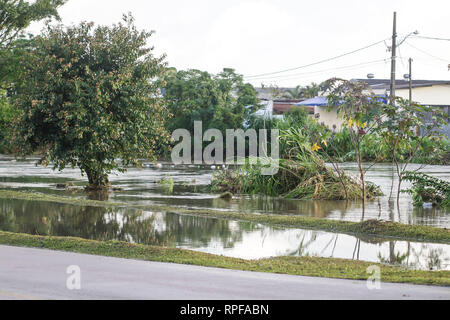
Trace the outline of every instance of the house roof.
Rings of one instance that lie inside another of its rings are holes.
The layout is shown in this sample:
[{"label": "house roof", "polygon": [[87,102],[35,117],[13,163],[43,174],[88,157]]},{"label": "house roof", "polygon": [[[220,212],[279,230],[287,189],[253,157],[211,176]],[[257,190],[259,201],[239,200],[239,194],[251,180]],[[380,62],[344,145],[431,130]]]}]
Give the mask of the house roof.
[{"label": "house roof", "polygon": [[[294,106],[311,106],[324,107],[329,105],[329,102],[327,97],[317,97],[300,102],[295,104]],[[383,102],[386,103],[387,99],[385,95],[377,95],[375,99],[379,101],[379,102]],[[371,97],[367,99],[371,100]],[[338,103],[342,103],[342,100],[341,102]]]},{"label": "house roof", "polygon": [[[371,88],[373,90],[390,90],[391,79],[354,79],[351,81],[359,81],[367,83]],[[450,85],[450,80],[413,80],[412,82],[413,88],[424,87],[429,87],[435,85]],[[409,80],[396,80],[396,89],[404,89],[409,88]]]},{"label": "house roof", "polygon": [[327,106],[328,104],[328,98],[326,97],[314,97],[316,98],[309,99],[295,104],[295,106]]}]

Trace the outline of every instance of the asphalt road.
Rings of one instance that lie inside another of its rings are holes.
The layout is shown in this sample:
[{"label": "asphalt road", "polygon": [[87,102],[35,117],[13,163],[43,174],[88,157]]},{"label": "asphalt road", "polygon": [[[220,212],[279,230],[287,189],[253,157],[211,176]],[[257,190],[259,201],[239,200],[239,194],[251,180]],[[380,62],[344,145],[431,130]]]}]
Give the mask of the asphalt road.
[{"label": "asphalt road", "polygon": [[[184,265],[148,262],[35,249],[0,246],[0,299],[84,299],[101,300],[105,299],[146,300],[281,300],[318,299],[450,299],[450,288],[381,283],[381,290],[368,290],[365,281],[354,281],[235,271]],[[75,275],[66,273],[69,266],[80,266],[80,290],[68,290],[67,279]]]}]

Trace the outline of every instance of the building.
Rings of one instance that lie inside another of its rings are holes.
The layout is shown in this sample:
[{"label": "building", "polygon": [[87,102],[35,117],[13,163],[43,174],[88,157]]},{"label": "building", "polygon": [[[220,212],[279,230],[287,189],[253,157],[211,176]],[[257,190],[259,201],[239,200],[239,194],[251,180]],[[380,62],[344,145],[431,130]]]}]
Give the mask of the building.
[{"label": "building", "polygon": [[342,118],[337,114],[337,108],[328,108],[328,101],[327,97],[317,97],[315,98],[309,99],[296,104],[295,107],[303,107],[310,108],[314,117],[318,120],[318,122],[326,126],[330,129],[335,132],[340,130],[344,122]]},{"label": "building", "polygon": [[[413,101],[425,106],[437,107],[441,109],[443,113],[450,117],[450,80],[412,80],[412,99]],[[374,92],[376,94],[389,96],[391,81],[383,79],[357,79],[354,81],[361,81],[367,83]],[[409,100],[410,94],[410,85],[409,80],[396,80],[396,96]],[[447,124],[447,126],[443,128],[443,132],[450,138],[450,124]],[[427,115],[427,120],[431,121],[431,114]]]},{"label": "building", "polygon": [[[443,107],[450,107],[450,81],[424,80],[412,80],[412,100],[423,105]],[[391,82],[390,80],[380,79],[355,79],[351,81],[359,81],[367,83],[374,92],[375,94],[382,95],[389,95]],[[396,96],[401,97],[405,99],[409,99],[409,95],[410,87],[409,80],[396,80]]]},{"label": "building", "polygon": [[[281,119],[284,114],[296,106],[296,104],[304,100],[305,99],[291,99],[287,98],[288,94],[288,91],[295,90],[292,88],[255,88],[258,94],[258,97],[263,107],[256,115],[263,115],[267,118],[275,117]],[[308,110],[312,116],[314,114],[314,108],[309,106]]]},{"label": "building", "polygon": [[[446,114],[450,117],[450,81],[420,80],[413,80],[412,85],[412,99],[419,104],[434,107],[438,107]],[[295,106],[304,106],[314,108],[314,114],[316,119],[321,123],[327,126],[334,131],[338,131],[342,127],[343,121],[337,114],[337,108],[328,108],[328,99],[325,97],[317,97],[295,104]],[[367,83],[375,94],[385,97],[390,95],[390,80],[378,79],[354,79],[350,81],[359,81]],[[401,97],[405,99],[409,99],[410,93],[410,85],[408,80],[396,80],[396,96]],[[450,137],[450,123],[442,130],[446,135]],[[431,122],[431,114],[426,116]]]}]

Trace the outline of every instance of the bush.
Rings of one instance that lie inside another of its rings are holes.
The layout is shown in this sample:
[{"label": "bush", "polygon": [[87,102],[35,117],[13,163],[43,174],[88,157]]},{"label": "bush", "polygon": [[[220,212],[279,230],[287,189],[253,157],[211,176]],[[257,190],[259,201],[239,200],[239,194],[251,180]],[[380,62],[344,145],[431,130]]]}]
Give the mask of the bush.
[{"label": "bush", "polygon": [[9,101],[4,92],[0,92],[0,153],[11,153],[12,147],[10,141],[10,126],[16,114],[15,109],[10,105]]},{"label": "bush", "polygon": [[[300,162],[289,160],[284,160],[280,162],[280,170],[275,176],[265,176],[261,174],[261,166],[247,164],[236,171],[228,170],[217,173],[213,179],[212,186],[212,190],[217,193],[224,192],[230,192],[234,194],[261,194],[271,196],[280,196],[287,198],[306,200],[310,199],[319,200],[357,200],[362,198],[362,194],[360,185],[358,181],[347,175],[343,174],[341,178],[330,168],[326,167],[324,163],[308,162]],[[381,195],[380,189],[373,184],[367,183],[366,195],[369,199]]]},{"label": "bush", "polygon": [[414,206],[422,207],[424,203],[432,203],[439,206],[450,209],[450,183],[442,180],[422,173],[414,172],[406,172],[403,178],[404,180],[409,181],[414,185],[411,189],[403,191],[412,195]]}]

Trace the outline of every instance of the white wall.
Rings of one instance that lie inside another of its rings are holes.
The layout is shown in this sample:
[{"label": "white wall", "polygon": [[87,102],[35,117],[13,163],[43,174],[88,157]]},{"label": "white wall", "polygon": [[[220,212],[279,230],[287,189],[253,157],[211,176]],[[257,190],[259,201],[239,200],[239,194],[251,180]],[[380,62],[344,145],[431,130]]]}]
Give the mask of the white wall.
[{"label": "white wall", "polygon": [[[420,104],[427,105],[450,105],[450,85],[434,85],[430,87],[425,87],[413,88],[412,93],[413,93],[412,100]],[[409,89],[400,89],[396,91],[397,96],[407,99],[409,99]]]},{"label": "white wall", "polygon": [[[413,95],[413,101],[425,105],[450,105],[450,85],[435,85],[427,87],[417,87],[412,89]],[[405,99],[409,99],[409,88],[396,89],[396,95]],[[383,94],[386,92],[382,90],[374,90],[374,93],[379,94]]]},{"label": "white wall", "polygon": [[337,113],[337,108],[334,108],[331,110],[329,112],[327,107],[322,107],[316,106],[315,109],[315,114],[319,114],[321,116],[317,119],[319,123],[323,123],[327,126],[332,130],[334,125],[336,126],[336,131],[340,131],[342,126],[344,122],[343,119],[340,118]]}]

